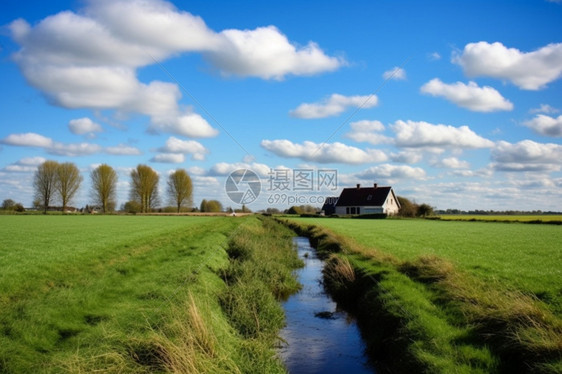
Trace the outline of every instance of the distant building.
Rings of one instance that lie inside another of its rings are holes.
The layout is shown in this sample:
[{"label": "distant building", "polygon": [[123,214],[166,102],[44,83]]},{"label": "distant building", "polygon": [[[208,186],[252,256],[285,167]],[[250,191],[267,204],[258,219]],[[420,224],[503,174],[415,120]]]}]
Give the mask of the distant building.
[{"label": "distant building", "polygon": [[359,184],[354,188],[344,188],[335,205],[335,214],[340,215],[380,214],[394,215],[399,213],[400,205],[391,186],[379,187],[376,183],[371,187],[363,187]]}]

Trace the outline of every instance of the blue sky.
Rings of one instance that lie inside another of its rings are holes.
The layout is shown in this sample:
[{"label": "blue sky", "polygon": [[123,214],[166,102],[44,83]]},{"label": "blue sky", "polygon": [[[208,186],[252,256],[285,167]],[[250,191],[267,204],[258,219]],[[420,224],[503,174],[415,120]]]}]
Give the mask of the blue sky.
[{"label": "blue sky", "polygon": [[[561,1],[382,1],[264,2],[125,0],[30,2],[7,0],[0,5],[0,199],[10,198],[30,207],[33,200],[32,178],[38,164],[48,159],[75,162],[85,178],[74,205],[89,204],[89,171],[104,162],[119,172],[119,205],[127,201],[131,168],[146,163],[160,173],[162,199],[169,171],[184,167],[194,179],[194,201],[217,198],[226,206],[236,207],[223,190],[226,178],[234,169],[251,169],[262,178],[262,194],[250,207],[256,210],[270,206],[272,195],[309,197],[338,194],[335,190],[305,191],[268,189],[281,170],[305,169],[314,171],[337,170],[337,188],[369,184],[392,185],[397,194],[441,209],[562,210],[562,9]],[[276,200],[274,206],[285,209],[288,203]]]}]

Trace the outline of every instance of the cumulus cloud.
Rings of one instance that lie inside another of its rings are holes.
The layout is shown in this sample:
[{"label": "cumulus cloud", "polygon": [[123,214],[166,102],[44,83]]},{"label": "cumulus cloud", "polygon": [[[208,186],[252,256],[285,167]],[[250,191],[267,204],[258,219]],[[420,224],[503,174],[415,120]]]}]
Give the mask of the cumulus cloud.
[{"label": "cumulus cloud", "polygon": [[102,131],[102,126],[94,122],[89,118],[85,117],[85,118],[74,119],[69,121],[68,126],[71,132],[74,134],[80,135],[91,134]]},{"label": "cumulus cloud", "polygon": [[367,95],[346,96],[339,94],[333,94],[329,97],[324,99],[320,102],[316,103],[304,103],[300,105],[294,110],[290,111],[290,115],[297,118],[310,119],[324,118],[338,115],[350,108],[357,108],[362,109],[374,107],[378,104],[378,98],[375,94]]},{"label": "cumulus cloud", "polygon": [[547,104],[541,104],[538,108],[534,108],[530,110],[529,109],[529,113],[537,113],[552,114],[557,113],[560,111],[558,109],[551,106]]},{"label": "cumulus cloud", "polygon": [[484,76],[510,81],[521,89],[530,90],[537,90],[543,88],[549,83],[559,78],[562,73],[562,43],[549,44],[531,52],[523,52],[515,48],[507,48],[500,42],[490,43],[482,41],[480,42],[467,44],[461,54],[453,56],[452,62],[459,64],[467,75],[471,77]]},{"label": "cumulus cloud", "polygon": [[393,162],[400,163],[412,164],[417,163],[421,161],[423,157],[421,153],[420,152],[408,151],[403,151],[401,152],[395,153],[391,153],[390,158]]},{"label": "cumulus cloud", "polygon": [[492,165],[495,170],[506,171],[538,171],[542,172],[555,171],[559,171],[562,166],[560,162],[562,159],[562,145],[550,143],[539,143],[529,140],[524,140],[514,144],[504,141],[499,141],[492,150],[492,159],[494,162]]},{"label": "cumulus cloud", "polygon": [[[271,171],[271,167],[265,164],[253,162],[249,163],[242,162],[234,163],[221,162],[212,166],[208,173],[211,176],[225,176],[231,173],[236,170],[243,169],[248,169],[253,171],[257,174],[262,177],[267,177]],[[276,168],[282,168],[281,166]]]},{"label": "cumulus cloud", "polygon": [[163,154],[158,154],[154,156],[151,160],[152,162],[165,163],[182,163],[185,161],[185,157],[183,154],[175,153],[161,153]]},{"label": "cumulus cloud", "polygon": [[139,155],[143,153],[137,148],[129,145],[123,144],[118,144],[120,145],[107,147],[103,150],[107,153],[113,155]]},{"label": "cumulus cloud", "polygon": [[534,118],[528,121],[524,122],[524,125],[530,128],[540,135],[554,137],[562,137],[562,114],[555,118],[543,114],[539,114]]},{"label": "cumulus cloud", "polygon": [[318,144],[310,141],[304,141],[302,144],[294,143],[288,140],[263,140],[260,145],[267,150],[281,157],[288,158],[298,158],[305,161],[323,163],[334,163],[357,164],[372,162],[382,162],[388,159],[385,153],[379,150],[371,149],[364,150],[344,144],[339,142]]},{"label": "cumulus cloud", "polygon": [[22,48],[12,56],[28,82],[42,92],[52,104],[68,108],[109,109],[127,113],[140,113],[150,116],[153,128],[202,137],[216,135],[217,131],[206,124],[203,129],[200,121],[192,121],[193,113],[186,113],[177,105],[182,96],[176,84],[157,81],[145,83],[138,81],[137,69],[182,53],[199,52],[224,75],[254,76],[266,79],[281,79],[288,75],[310,75],[337,69],[346,63],[343,59],[327,56],[313,41],[300,48],[273,26],[258,28],[254,30],[227,30],[219,32],[210,29],[201,18],[177,9],[171,2],[160,0],[89,0],[80,12],[64,11],[47,17],[32,26],[23,19],[17,19],[8,26],[13,38]]},{"label": "cumulus cloud", "polygon": [[209,153],[208,149],[198,142],[193,140],[182,140],[178,138],[174,137],[169,137],[164,146],[158,149],[158,151],[164,154],[178,154],[185,155],[190,154],[193,160],[205,160],[205,155]]},{"label": "cumulus cloud", "polygon": [[28,157],[20,160],[15,163],[6,166],[3,170],[7,172],[35,172],[40,164],[41,164],[47,160],[42,157]]},{"label": "cumulus cloud", "polygon": [[489,86],[480,87],[474,82],[469,82],[468,85],[461,82],[449,84],[443,83],[440,79],[436,78],[423,85],[420,90],[423,93],[442,97],[462,107],[473,111],[488,112],[503,110],[513,110],[513,104],[502,96],[497,90]]},{"label": "cumulus cloud", "polygon": [[4,144],[16,146],[31,147],[50,148],[53,144],[53,139],[34,133],[24,133],[22,134],[11,134],[9,135],[1,141]]},{"label": "cumulus cloud", "polygon": [[218,131],[209,124],[203,117],[196,113],[190,112],[176,117],[164,116],[157,116],[149,128],[149,131],[155,133],[170,133],[183,136],[195,138],[204,138],[218,136]]},{"label": "cumulus cloud", "polygon": [[306,46],[298,47],[291,43],[286,36],[279,31],[275,26],[258,27],[253,30],[241,30],[231,29],[222,31],[219,35],[219,45],[214,49],[204,53],[207,59],[225,75],[252,76],[259,77],[263,79],[272,79],[281,80],[287,75],[313,75],[322,72],[335,70],[345,64],[344,60],[340,58],[327,56],[315,42],[309,42]]},{"label": "cumulus cloud", "polygon": [[377,144],[390,143],[392,140],[386,136],[380,133],[385,130],[385,126],[379,121],[361,120],[363,121],[359,121],[350,123],[351,131],[346,134],[345,136],[355,141],[360,142],[367,142],[375,145]]},{"label": "cumulus cloud", "polygon": [[112,146],[104,148],[97,144],[83,142],[81,143],[64,143],[55,141],[52,139],[36,133],[25,133],[21,134],[10,134],[5,138],[0,140],[0,143],[13,146],[30,147],[40,148],[49,154],[72,157],[90,155],[103,152],[114,155],[140,155],[142,152],[136,148],[125,145]]},{"label": "cumulus cloud", "polygon": [[405,165],[401,165],[381,164],[383,165],[374,166],[355,174],[358,178],[370,180],[391,179],[424,179],[426,175],[425,171],[419,167],[413,167]]},{"label": "cumulus cloud", "polygon": [[402,80],[406,79],[406,71],[402,68],[398,67],[394,67],[393,69],[383,72],[383,78],[386,80]]},{"label": "cumulus cloud", "polygon": [[424,148],[433,147],[462,149],[467,148],[488,148],[494,146],[493,142],[480,136],[475,133],[467,126],[456,127],[448,125],[440,124],[436,125],[422,121],[418,122],[409,120],[407,121],[397,120],[391,127],[396,134],[395,139],[395,145],[401,147]]},{"label": "cumulus cloud", "polygon": [[470,163],[466,161],[460,160],[458,158],[454,157],[448,157],[450,158],[445,158],[437,160],[433,162],[432,161],[432,166],[440,168],[455,169],[466,169],[470,168]]}]

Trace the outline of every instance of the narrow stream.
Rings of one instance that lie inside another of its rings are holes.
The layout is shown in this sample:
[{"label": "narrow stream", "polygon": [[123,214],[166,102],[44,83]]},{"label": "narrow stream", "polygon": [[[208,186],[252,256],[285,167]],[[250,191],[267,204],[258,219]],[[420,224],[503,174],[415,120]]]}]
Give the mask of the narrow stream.
[{"label": "narrow stream", "polygon": [[302,290],[288,299],[284,304],[287,325],[281,332],[282,339],[286,342],[278,351],[290,374],[335,373],[376,373],[375,369],[368,364],[368,360],[364,353],[365,347],[360,335],[356,322],[346,313],[337,309],[337,305],[325,291],[321,282],[323,262],[316,257],[315,251],[310,245],[308,238],[298,237],[294,239],[300,257],[305,263],[305,267],[296,272],[300,282],[303,286]]}]

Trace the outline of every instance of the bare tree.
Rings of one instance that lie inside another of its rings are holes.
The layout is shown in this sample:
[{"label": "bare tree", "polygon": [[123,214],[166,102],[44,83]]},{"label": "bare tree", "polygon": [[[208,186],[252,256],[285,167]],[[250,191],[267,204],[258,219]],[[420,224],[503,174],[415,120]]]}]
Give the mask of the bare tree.
[{"label": "bare tree", "polygon": [[72,200],[79,188],[83,179],[78,168],[74,163],[67,162],[58,165],[57,170],[57,176],[56,189],[59,195],[59,198],[62,204],[62,210],[65,211],[68,205]]},{"label": "bare tree", "polygon": [[158,202],[158,186],[159,176],[153,169],[146,165],[138,165],[131,173],[131,179],[132,179],[130,195],[131,195],[131,200],[138,202],[140,205],[141,214],[148,212],[155,207]]},{"label": "bare tree", "polygon": [[114,169],[110,166],[106,164],[102,164],[92,171],[90,175],[92,185],[92,189],[91,193],[94,200],[94,203],[101,206],[103,213],[113,210],[116,205],[116,192],[118,176]]},{"label": "bare tree", "polygon": [[35,192],[35,197],[44,210],[44,214],[46,214],[53,195],[56,189],[56,185],[58,177],[58,168],[59,164],[55,161],[48,160],[38,166],[37,172],[35,172],[33,184]]},{"label": "bare tree", "polygon": [[169,198],[172,203],[176,206],[178,214],[180,211],[181,207],[190,206],[192,205],[192,194],[193,188],[191,179],[188,173],[183,169],[179,169],[174,172],[170,174],[167,182]]}]

